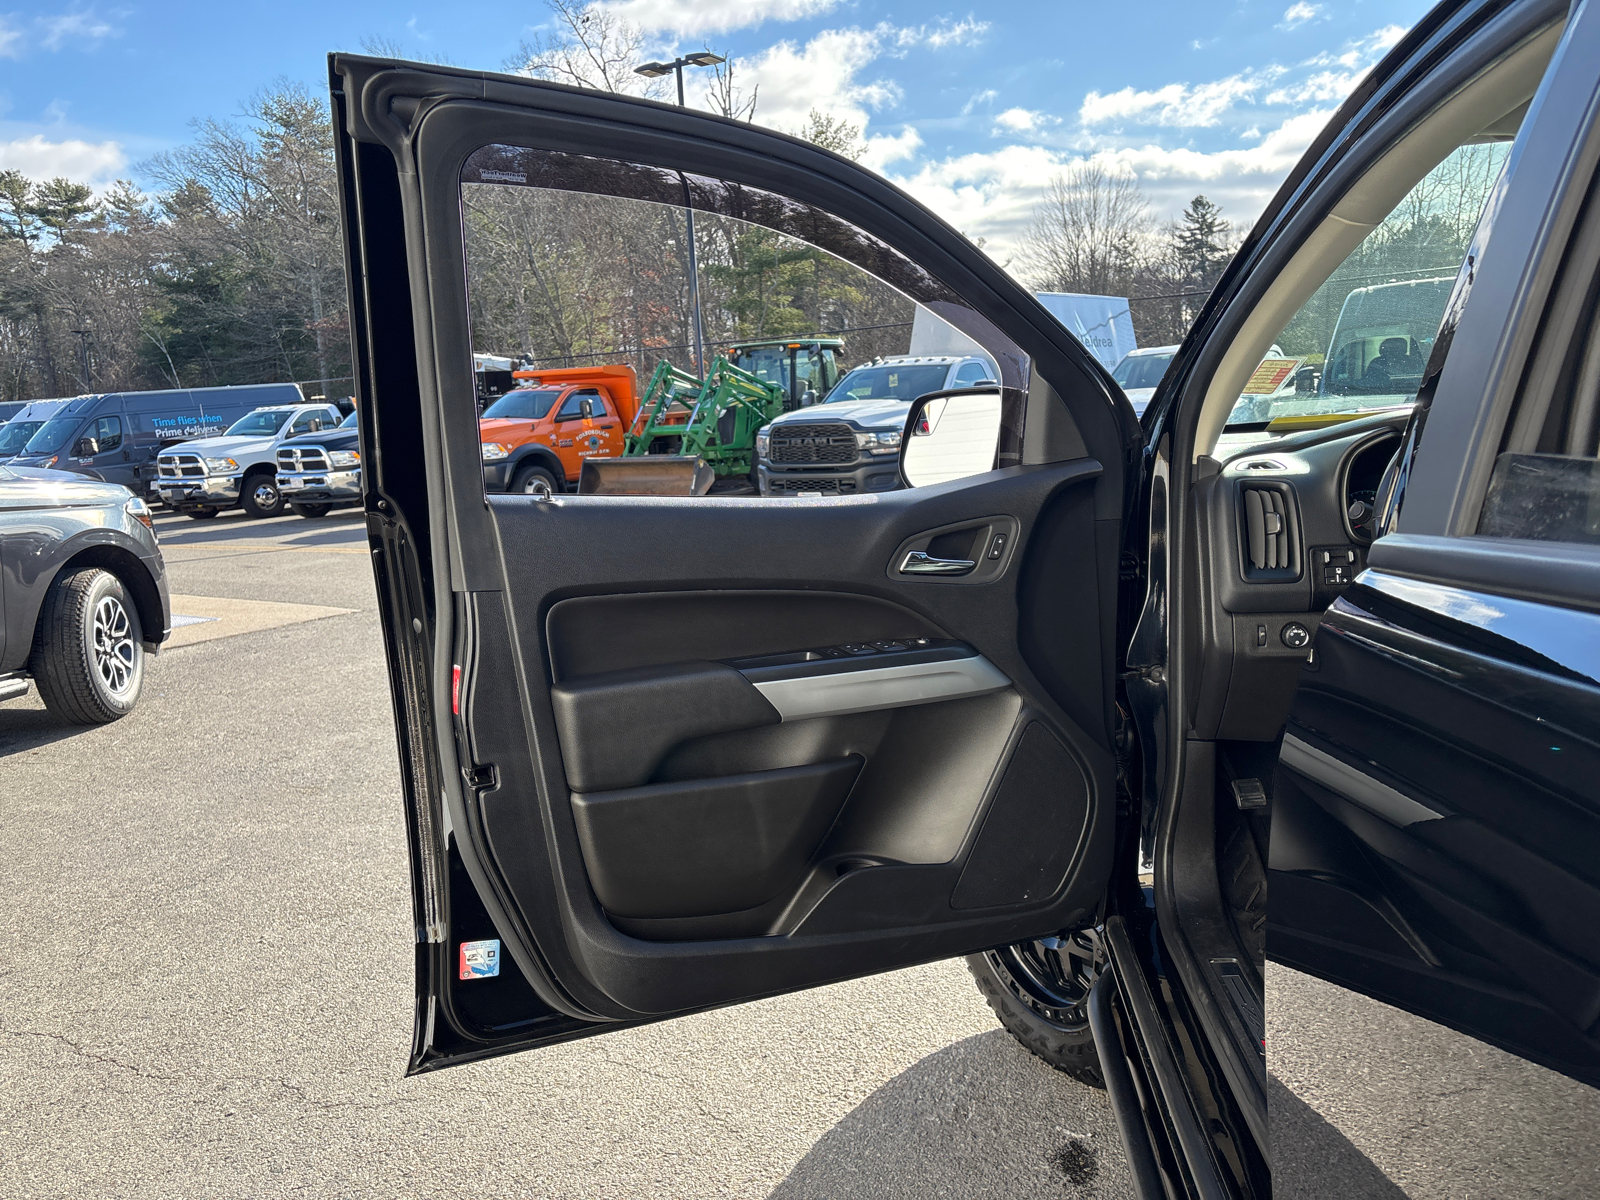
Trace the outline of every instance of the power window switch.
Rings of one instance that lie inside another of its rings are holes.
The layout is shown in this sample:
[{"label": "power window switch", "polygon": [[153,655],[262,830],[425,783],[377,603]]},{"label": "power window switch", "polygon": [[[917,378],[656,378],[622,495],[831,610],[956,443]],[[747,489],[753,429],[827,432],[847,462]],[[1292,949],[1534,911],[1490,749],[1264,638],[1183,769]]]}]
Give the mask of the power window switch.
[{"label": "power window switch", "polygon": [[875,649],[871,644],[857,643],[845,644],[842,648],[845,652],[851,655],[867,655],[876,653]]}]

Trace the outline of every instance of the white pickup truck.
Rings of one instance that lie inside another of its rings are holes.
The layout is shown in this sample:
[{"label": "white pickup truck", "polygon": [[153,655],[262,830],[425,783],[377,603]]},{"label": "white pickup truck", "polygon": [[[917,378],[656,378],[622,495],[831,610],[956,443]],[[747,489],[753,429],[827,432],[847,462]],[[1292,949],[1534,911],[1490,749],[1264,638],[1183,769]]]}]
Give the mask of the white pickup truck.
[{"label": "white pickup truck", "polygon": [[287,438],[337,427],[342,418],[337,408],[328,403],[259,407],[238,420],[221,435],[179,443],[161,452],[157,461],[156,491],[168,506],[195,519],[209,519],[236,505],[253,517],[271,517],[281,515],[286,504],[276,479],[276,446]]}]

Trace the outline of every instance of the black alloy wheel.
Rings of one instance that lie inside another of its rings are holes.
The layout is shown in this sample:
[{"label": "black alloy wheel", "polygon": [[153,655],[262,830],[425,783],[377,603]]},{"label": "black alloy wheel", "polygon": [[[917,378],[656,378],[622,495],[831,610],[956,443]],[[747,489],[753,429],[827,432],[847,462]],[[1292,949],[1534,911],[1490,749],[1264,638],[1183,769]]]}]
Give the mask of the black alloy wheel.
[{"label": "black alloy wheel", "polygon": [[1105,1083],[1088,1018],[1088,997],[1106,959],[1099,932],[1087,928],[1054,937],[1036,939],[969,956],[966,961],[978,987],[1006,1029],[1033,1054],[1089,1086],[1103,1088]]},{"label": "black alloy wheel", "polygon": [[284,500],[273,475],[263,473],[247,477],[243,482],[241,493],[241,505],[249,517],[256,518],[269,518],[281,515],[284,508]]}]

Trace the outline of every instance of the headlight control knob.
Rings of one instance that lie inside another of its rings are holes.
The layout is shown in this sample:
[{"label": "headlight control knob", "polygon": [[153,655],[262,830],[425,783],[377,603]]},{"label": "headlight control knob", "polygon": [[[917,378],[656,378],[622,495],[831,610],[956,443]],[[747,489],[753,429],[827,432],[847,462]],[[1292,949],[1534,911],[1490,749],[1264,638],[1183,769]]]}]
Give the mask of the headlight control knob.
[{"label": "headlight control knob", "polygon": [[1312,640],[1312,635],[1306,626],[1297,622],[1288,622],[1282,628],[1280,634],[1281,641],[1287,647],[1296,650],[1306,648]]}]

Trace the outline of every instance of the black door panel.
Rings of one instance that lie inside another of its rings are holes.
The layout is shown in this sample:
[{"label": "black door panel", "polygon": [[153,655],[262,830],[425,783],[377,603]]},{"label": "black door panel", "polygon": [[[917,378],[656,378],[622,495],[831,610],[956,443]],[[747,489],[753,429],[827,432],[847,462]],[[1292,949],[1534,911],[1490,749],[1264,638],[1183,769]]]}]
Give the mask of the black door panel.
[{"label": "black door panel", "polygon": [[[406,773],[419,937],[416,1070],[981,949],[1094,921],[1109,877],[1116,785],[1110,734],[1118,553],[1138,430],[1129,408],[1077,342],[979,251],[872,173],[779,134],[661,106],[527,81],[338,58],[331,64],[351,259],[369,502]],[[524,187],[693,208],[804,240],[867,273],[986,345],[1015,401],[1005,414],[1006,469],[933,487],[824,501],[484,495],[472,379],[462,212],[471,188],[509,180]],[[975,560],[959,585],[898,570],[906,545]],[[471,941],[503,941],[500,974],[467,972]]]},{"label": "black door panel", "polygon": [[[1273,812],[1269,951],[1274,958],[1386,999],[1592,1083],[1600,1081],[1600,867],[1592,850],[1600,843],[1600,809],[1593,780],[1600,776],[1600,686],[1565,665],[1581,658],[1600,620],[1591,614],[1368,571],[1323,617],[1314,668],[1304,671],[1280,762]],[[1531,647],[1562,626],[1576,637],[1547,658]],[[1496,631],[1529,619],[1543,630],[1517,642]]]},{"label": "black door panel", "polygon": [[[1100,875],[1087,867],[1105,849],[1111,824],[1110,757],[1054,703],[1018,648],[1018,571],[975,589],[888,578],[888,554],[913,532],[999,512],[1015,514],[1025,554],[1035,514],[1064,492],[1095,487],[1097,466],[1079,463],[1001,472],[991,482],[896,493],[867,502],[802,505],[586,497],[538,501],[496,496],[490,503],[505,553],[504,592],[538,748],[535,786],[510,779],[479,734],[481,723],[501,727],[508,707],[498,684],[485,696],[484,671],[503,672],[498,648],[462,662],[461,722],[478,771],[500,783],[477,794],[481,827],[506,896],[548,958],[553,979],[579,997],[592,982],[610,1016],[678,1011],[778,991],[804,975],[829,979],[971,949],[1070,924],[1098,902]],[[755,683],[822,670],[837,681],[909,658],[914,669],[982,662],[1001,681],[983,694],[779,722]],[[529,831],[543,806],[550,853],[571,879],[542,917]],[[1100,661],[1099,622],[1063,634],[1075,653]],[[805,661],[805,652],[844,650],[842,656]]]}]

